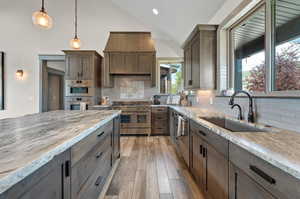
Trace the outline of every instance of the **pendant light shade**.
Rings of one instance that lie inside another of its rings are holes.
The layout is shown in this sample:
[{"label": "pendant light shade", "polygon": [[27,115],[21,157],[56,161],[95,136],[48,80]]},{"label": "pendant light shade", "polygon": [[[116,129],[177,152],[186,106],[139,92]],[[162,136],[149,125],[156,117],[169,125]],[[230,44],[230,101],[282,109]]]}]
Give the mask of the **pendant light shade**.
[{"label": "pendant light shade", "polygon": [[74,37],[70,42],[71,49],[72,48],[77,50],[80,49],[81,45],[81,41],[78,37],[77,28],[78,24],[77,23],[77,0],[75,0],[75,35]]},{"label": "pendant light shade", "polygon": [[53,24],[53,20],[52,19],[47,13],[44,7],[44,0],[42,0],[42,7],[40,11],[38,11],[34,12],[32,16],[33,24],[44,29],[48,29],[52,28]]}]

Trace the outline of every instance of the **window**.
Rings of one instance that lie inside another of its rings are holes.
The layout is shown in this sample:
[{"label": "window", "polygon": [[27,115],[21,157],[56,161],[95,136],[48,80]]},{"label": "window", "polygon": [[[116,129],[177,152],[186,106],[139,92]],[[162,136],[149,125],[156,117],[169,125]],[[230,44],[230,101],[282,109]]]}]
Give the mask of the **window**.
[{"label": "window", "polygon": [[299,96],[300,86],[300,0],[263,0],[251,10],[240,20],[228,29],[230,38],[231,75],[232,82],[230,87],[234,87],[235,90],[247,90],[253,92],[261,92],[274,95],[287,95],[283,92],[287,92],[293,96]]},{"label": "window", "polygon": [[231,29],[230,34],[233,48],[234,66],[234,86],[236,90],[246,90],[260,92],[265,90],[265,49],[265,6],[263,5],[244,19]]},{"label": "window", "polygon": [[183,90],[183,83],[182,66],[182,62],[172,62],[167,63],[160,63],[160,93],[165,94],[178,94],[178,92]]},{"label": "window", "polygon": [[276,0],[275,3],[275,47],[274,62],[273,85],[273,90],[278,91],[283,91],[300,90],[300,0]]}]

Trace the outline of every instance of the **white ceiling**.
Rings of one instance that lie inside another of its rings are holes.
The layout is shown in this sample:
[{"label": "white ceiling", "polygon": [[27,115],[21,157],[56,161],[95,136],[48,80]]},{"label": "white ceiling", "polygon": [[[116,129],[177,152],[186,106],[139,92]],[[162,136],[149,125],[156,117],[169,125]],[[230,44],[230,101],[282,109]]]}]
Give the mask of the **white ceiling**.
[{"label": "white ceiling", "polygon": [[[175,41],[178,44],[182,44],[189,34],[193,29],[196,24],[208,23],[212,17],[216,14],[226,0],[112,0],[113,3],[130,14],[138,19],[145,24],[162,33],[165,38],[159,38],[162,39],[167,39]],[[153,7],[159,10],[159,15],[155,16],[152,12]]]}]

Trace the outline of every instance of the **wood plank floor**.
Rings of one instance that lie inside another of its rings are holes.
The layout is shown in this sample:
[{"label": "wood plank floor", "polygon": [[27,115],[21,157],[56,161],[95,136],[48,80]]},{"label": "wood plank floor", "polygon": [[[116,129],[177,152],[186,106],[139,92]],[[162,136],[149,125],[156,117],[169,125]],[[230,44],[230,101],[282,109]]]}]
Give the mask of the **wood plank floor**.
[{"label": "wood plank floor", "polygon": [[105,199],[205,199],[195,183],[181,157],[178,156],[173,146],[170,142],[169,137],[121,137],[121,158],[119,166],[107,191]]}]

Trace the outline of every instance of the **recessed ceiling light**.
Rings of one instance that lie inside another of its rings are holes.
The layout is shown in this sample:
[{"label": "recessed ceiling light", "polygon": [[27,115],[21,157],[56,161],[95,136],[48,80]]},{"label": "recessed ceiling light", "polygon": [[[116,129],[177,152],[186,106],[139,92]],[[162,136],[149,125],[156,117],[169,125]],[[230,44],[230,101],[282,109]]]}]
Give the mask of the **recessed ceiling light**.
[{"label": "recessed ceiling light", "polygon": [[158,15],[159,13],[157,9],[155,8],[153,8],[152,11],[154,15]]}]

